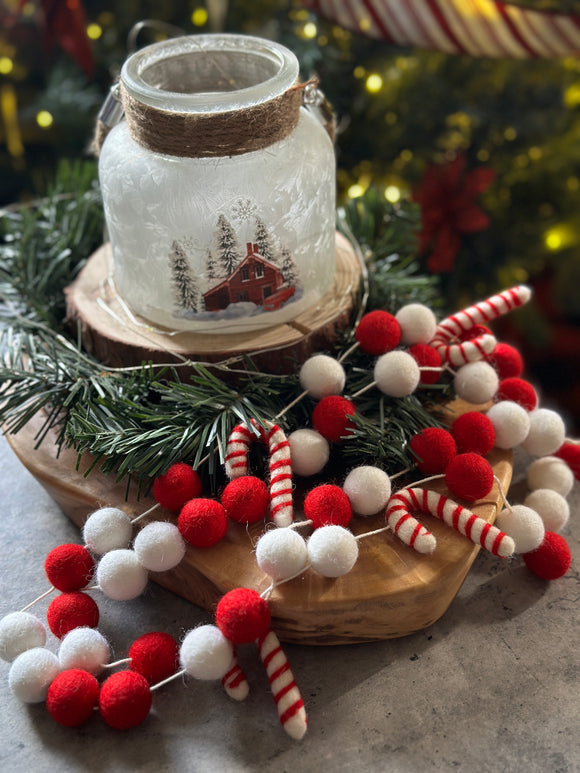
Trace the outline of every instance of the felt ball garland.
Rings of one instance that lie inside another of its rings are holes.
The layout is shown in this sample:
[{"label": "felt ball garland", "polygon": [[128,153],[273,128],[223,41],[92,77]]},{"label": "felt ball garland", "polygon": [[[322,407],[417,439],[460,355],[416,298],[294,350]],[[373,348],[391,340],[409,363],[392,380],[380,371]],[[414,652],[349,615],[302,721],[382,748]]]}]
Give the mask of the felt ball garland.
[{"label": "felt ball garland", "polygon": [[376,310],[363,315],[355,331],[355,339],[365,353],[372,355],[381,355],[393,349],[398,345],[401,338],[401,327],[397,319],[388,312],[381,310]]},{"label": "felt ball garland", "polygon": [[83,589],[89,582],[94,571],[94,560],[89,552],[85,547],[75,544],[64,544],[52,550],[48,555],[45,561],[45,571],[49,582],[60,591],[71,591]]},{"label": "felt ball garland", "polygon": [[312,422],[315,430],[321,434],[328,442],[338,442],[349,434],[351,430],[356,427],[352,419],[356,412],[355,405],[349,400],[341,396],[328,396],[319,401],[314,409],[312,416]]},{"label": "felt ball garland", "polygon": [[57,675],[50,684],[47,693],[46,704],[49,714],[60,724],[67,727],[76,727],[88,721],[92,715],[97,704],[99,696],[99,684],[95,676],[81,669],[76,668],[66,670]]}]

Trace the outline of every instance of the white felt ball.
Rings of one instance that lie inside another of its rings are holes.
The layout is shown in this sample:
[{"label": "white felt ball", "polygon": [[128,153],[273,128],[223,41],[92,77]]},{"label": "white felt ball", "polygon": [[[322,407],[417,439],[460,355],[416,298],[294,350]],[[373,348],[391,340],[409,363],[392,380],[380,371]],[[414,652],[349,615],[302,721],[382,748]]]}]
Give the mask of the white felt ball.
[{"label": "white felt ball", "polygon": [[376,514],[386,506],[391,494],[391,484],[389,476],[382,470],[376,467],[364,465],[351,470],[344,481],[343,488],[349,499],[354,512],[359,515],[366,516]]},{"label": "white felt ball", "polygon": [[141,564],[150,571],[160,572],[172,569],[180,563],[186,551],[186,545],[177,527],[170,522],[151,522],[139,532],[134,541],[133,548]]},{"label": "white felt ball", "polygon": [[132,528],[131,521],[125,512],[115,507],[103,507],[90,515],[83,527],[83,537],[86,547],[92,552],[98,555],[102,555],[111,550],[125,548],[130,544],[132,536]]},{"label": "white felt ball", "polygon": [[385,394],[392,397],[404,397],[414,392],[419,383],[421,374],[416,360],[407,352],[399,350],[394,350],[380,356],[375,363],[374,372],[374,379],[379,389]]},{"label": "white felt ball", "polygon": [[330,449],[328,441],[317,431],[310,429],[300,429],[295,431],[288,436],[288,440],[290,444],[290,448],[292,471],[296,474],[303,476],[309,476],[314,475],[321,471],[328,461],[329,457]]},{"label": "white felt ball", "polygon": [[524,501],[524,505],[533,509],[540,515],[547,531],[558,532],[567,524],[570,514],[570,508],[566,499],[559,493],[550,489],[537,489],[528,495]]},{"label": "white felt ball", "polygon": [[313,569],[324,577],[334,578],[347,574],[354,566],[358,557],[358,544],[356,539],[350,531],[338,525],[327,525],[316,529],[310,537],[307,544],[309,560]]},{"label": "white felt ball", "polygon": [[457,396],[474,405],[479,405],[487,402],[492,399],[498,390],[499,382],[499,378],[497,373],[493,367],[486,362],[480,360],[464,365],[458,369],[454,378],[454,386]]},{"label": "white felt ball", "polygon": [[43,647],[46,641],[46,628],[40,619],[30,613],[17,611],[7,615],[0,620],[0,658],[11,663],[19,655],[29,649]]},{"label": "white felt ball", "polygon": [[108,642],[97,629],[85,627],[81,627],[70,630],[62,640],[58,653],[58,658],[62,670],[75,669],[82,669],[96,676],[103,671],[104,666],[108,664],[110,659],[110,650]]},{"label": "white felt ball", "polygon": [[60,672],[61,668],[58,659],[53,653],[46,649],[39,647],[25,651],[16,658],[12,664],[8,675],[10,689],[18,699],[26,703],[38,703],[45,700],[50,684]]},{"label": "white felt ball", "polygon": [[302,536],[292,529],[284,528],[269,530],[259,539],[256,548],[256,561],[261,570],[276,581],[293,577],[305,567],[308,561],[308,556],[306,543]]},{"label": "white felt ball", "polygon": [[319,399],[331,395],[338,395],[343,391],[346,378],[343,366],[335,359],[327,355],[319,354],[311,357],[302,365],[299,376],[301,386],[312,398]]},{"label": "white felt ball", "polygon": [[419,343],[428,343],[434,336],[436,331],[437,323],[434,313],[427,306],[417,303],[412,303],[402,307],[395,316],[401,328],[401,343],[408,346]]},{"label": "white felt ball", "polygon": [[574,475],[572,471],[565,461],[555,456],[545,456],[535,460],[528,468],[527,473],[527,481],[528,485],[531,490],[542,489],[551,489],[566,497],[572,489],[574,484]]},{"label": "white felt ball", "polygon": [[495,446],[501,449],[509,449],[514,448],[522,443],[525,439],[529,431],[530,422],[529,413],[520,405],[512,401],[502,401],[494,405],[488,410],[487,415],[493,425],[495,433]]},{"label": "white felt ball", "polygon": [[215,625],[203,625],[188,632],[180,647],[180,660],[182,668],[190,675],[197,679],[204,680],[221,679],[231,667],[233,660],[233,647],[231,643]]},{"label": "white felt ball", "polygon": [[522,444],[525,451],[534,456],[544,456],[552,454],[560,448],[565,440],[565,425],[560,415],[556,412],[552,410],[539,408],[530,413],[530,429],[526,439]]},{"label": "white felt ball", "polygon": [[500,512],[495,521],[495,525],[514,540],[516,553],[526,553],[534,550],[539,547],[544,538],[545,532],[544,524],[539,514],[529,507],[522,505],[515,505],[510,509],[506,508]]},{"label": "white felt ball", "polygon": [[121,601],[132,599],[140,595],[146,586],[148,579],[147,569],[140,563],[134,551],[127,549],[111,550],[103,556],[98,564],[96,576],[98,584],[105,595],[114,600]]}]

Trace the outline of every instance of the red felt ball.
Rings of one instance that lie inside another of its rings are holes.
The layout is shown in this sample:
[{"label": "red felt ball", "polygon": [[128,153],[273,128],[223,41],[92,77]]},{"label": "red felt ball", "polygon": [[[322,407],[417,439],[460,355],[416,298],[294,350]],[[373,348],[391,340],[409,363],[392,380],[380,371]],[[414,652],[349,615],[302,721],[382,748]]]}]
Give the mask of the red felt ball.
[{"label": "red felt ball", "polygon": [[128,729],[140,724],[147,716],[150,710],[152,702],[152,696],[149,684],[143,675],[132,671],[121,671],[110,676],[102,685],[99,697],[99,707],[101,715],[107,724],[116,729]]},{"label": "red felt ball", "polygon": [[469,329],[464,331],[459,337],[459,341],[462,342],[469,341],[481,336],[486,335],[494,335],[489,327],[479,324],[475,324]]},{"label": "red felt ball", "polygon": [[221,497],[221,502],[229,518],[239,523],[254,523],[265,517],[268,511],[270,500],[268,487],[261,479],[250,475],[237,478],[226,485]]},{"label": "red felt ball", "polygon": [[419,470],[427,475],[443,473],[448,464],[455,456],[457,452],[456,443],[452,436],[447,430],[440,428],[426,428],[409,439],[409,447],[416,459],[416,464]]},{"label": "red felt ball", "polygon": [[401,328],[397,319],[390,313],[380,310],[375,310],[363,315],[355,331],[355,337],[364,352],[373,355],[381,355],[393,349],[399,344],[401,336]]},{"label": "red felt ball", "polygon": [[201,494],[202,486],[199,475],[190,465],[183,463],[176,463],[171,466],[165,474],[155,478],[153,485],[153,495],[157,502],[169,510],[178,511],[183,507],[185,503]]},{"label": "red felt ball", "polygon": [[312,521],[313,529],[330,524],[346,527],[352,519],[352,506],[349,498],[342,488],[331,484],[324,484],[313,489],[306,495],[303,506],[305,518]]},{"label": "red felt ball", "polygon": [[544,540],[536,550],[523,554],[524,561],[529,570],[539,577],[546,580],[553,580],[562,577],[569,569],[571,562],[571,555],[569,546],[565,539],[560,535],[550,531],[545,531]]},{"label": "red felt ball", "polygon": [[456,443],[457,447],[459,453],[473,452],[484,456],[495,446],[495,430],[492,421],[484,414],[477,411],[470,411],[456,418],[451,428],[451,433]]},{"label": "red felt ball", "polygon": [[47,622],[52,633],[59,638],[63,637],[70,631],[78,627],[86,627],[95,628],[99,621],[99,610],[95,601],[85,593],[78,591],[59,594],[50,604],[47,611]]},{"label": "red felt ball", "polygon": [[330,442],[337,442],[347,435],[348,435],[350,430],[355,428],[355,423],[348,417],[354,416],[356,409],[353,403],[344,397],[336,395],[332,395],[323,398],[318,402],[314,409],[312,416],[312,422],[314,427],[324,438]]},{"label": "red felt ball", "polygon": [[179,646],[176,640],[168,634],[161,632],[151,632],[143,635],[134,641],[129,650],[128,656],[131,660],[130,669],[144,676],[149,684],[156,684],[171,676],[177,671],[179,664]]},{"label": "red felt ball", "polygon": [[[436,349],[427,344],[416,344],[408,348],[409,353],[415,360],[420,367],[431,367],[440,368],[442,364],[442,358]],[[441,371],[421,371],[420,380],[420,384],[433,384],[437,382],[441,375]]]},{"label": "red felt ball", "polygon": [[228,525],[228,520],[225,509],[219,502],[209,499],[200,498],[191,500],[184,505],[178,518],[178,528],[183,538],[190,544],[196,547],[211,547],[225,537]]},{"label": "red felt ball", "polygon": [[271,622],[271,617],[268,603],[256,591],[245,588],[237,588],[225,594],[218,603],[215,616],[216,624],[224,636],[235,644],[249,643],[263,636],[270,630]]},{"label": "red felt ball", "polygon": [[85,587],[91,579],[95,567],[93,558],[85,547],[77,544],[64,544],[50,551],[46,559],[44,566],[49,582],[57,589],[65,592],[78,590]]},{"label": "red felt ball", "polygon": [[448,487],[453,495],[470,502],[474,502],[488,495],[493,486],[494,478],[493,470],[487,460],[475,453],[464,453],[458,455],[450,461],[445,471],[445,479]]},{"label": "red felt ball", "polygon": [[496,371],[501,380],[514,377],[519,377],[523,370],[523,360],[519,351],[509,344],[501,343],[497,343],[494,349],[486,358],[486,359]]},{"label": "red felt ball", "polygon": [[572,471],[576,479],[580,481],[580,445],[569,442],[565,442],[554,455],[564,460]]},{"label": "red felt ball", "polygon": [[506,401],[512,401],[520,405],[525,409],[529,411],[533,410],[537,405],[537,396],[535,391],[531,384],[520,378],[516,377],[511,377],[502,380],[499,384],[498,390],[495,397],[495,402]]},{"label": "red felt ball", "polygon": [[69,669],[59,673],[49,686],[46,699],[46,704],[49,714],[60,724],[69,727],[79,726],[91,718],[98,700],[99,692],[99,685],[95,676],[81,669]]}]

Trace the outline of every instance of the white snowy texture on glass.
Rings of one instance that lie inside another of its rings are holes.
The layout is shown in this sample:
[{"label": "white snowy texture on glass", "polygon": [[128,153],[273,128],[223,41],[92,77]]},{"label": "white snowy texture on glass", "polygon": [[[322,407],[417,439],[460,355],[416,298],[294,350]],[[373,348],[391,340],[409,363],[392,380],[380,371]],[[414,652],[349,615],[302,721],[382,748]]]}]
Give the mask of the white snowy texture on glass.
[{"label": "white snowy texture on glass", "polygon": [[[302,106],[297,126],[289,135],[265,148],[228,157],[186,158],[152,152],[131,139],[125,121],[112,130],[102,148],[99,165],[105,212],[113,252],[115,281],[120,294],[133,311],[156,324],[172,329],[220,333],[244,332],[288,321],[317,304],[334,279],[335,165],[332,143],[319,121]],[[282,46],[258,38],[230,35],[205,35],[175,39],[151,46],[130,58],[123,68],[122,81],[129,94],[142,103],[170,111],[208,113],[241,109],[279,96],[294,84],[299,72],[295,56]],[[221,77],[217,87],[207,86],[218,71]]]}]

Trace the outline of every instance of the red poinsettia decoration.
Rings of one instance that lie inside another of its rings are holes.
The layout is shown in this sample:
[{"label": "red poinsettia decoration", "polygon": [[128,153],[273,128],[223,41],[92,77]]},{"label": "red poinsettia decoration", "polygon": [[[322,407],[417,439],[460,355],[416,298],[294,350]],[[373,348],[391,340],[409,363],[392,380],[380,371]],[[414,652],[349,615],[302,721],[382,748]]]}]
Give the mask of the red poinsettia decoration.
[{"label": "red poinsettia decoration", "polygon": [[421,254],[430,252],[426,264],[428,269],[435,273],[448,272],[452,270],[464,234],[470,234],[485,229],[489,224],[489,218],[477,203],[477,197],[489,187],[495,178],[495,171],[488,167],[479,167],[466,171],[466,160],[464,154],[459,154],[453,161],[440,165],[430,165],[426,170],[419,186],[415,191],[413,198],[421,205],[422,215],[422,228],[419,236],[420,242],[419,249]]}]

